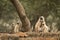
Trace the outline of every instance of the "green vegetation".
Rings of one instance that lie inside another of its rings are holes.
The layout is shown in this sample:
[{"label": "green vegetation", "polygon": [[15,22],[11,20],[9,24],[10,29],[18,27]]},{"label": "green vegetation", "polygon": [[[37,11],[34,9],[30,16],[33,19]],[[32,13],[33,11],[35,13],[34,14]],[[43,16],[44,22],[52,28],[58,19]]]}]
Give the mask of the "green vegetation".
[{"label": "green vegetation", "polygon": [[[39,17],[39,16],[43,15],[45,18],[48,26],[54,31],[56,30],[57,32],[57,29],[60,30],[60,0],[20,0],[20,1],[24,7],[27,15],[30,20],[32,25],[34,26]],[[0,0],[0,30],[2,31],[9,30],[7,29],[12,27],[8,26],[12,24],[11,23],[16,21],[16,23],[18,19],[19,21],[19,18],[17,12],[15,8],[10,1],[11,0]]]}]

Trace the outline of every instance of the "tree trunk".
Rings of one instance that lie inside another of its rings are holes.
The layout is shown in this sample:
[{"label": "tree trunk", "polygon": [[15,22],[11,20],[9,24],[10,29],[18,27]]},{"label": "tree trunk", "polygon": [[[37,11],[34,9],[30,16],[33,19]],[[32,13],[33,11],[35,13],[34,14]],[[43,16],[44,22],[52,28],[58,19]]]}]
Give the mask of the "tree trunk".
[{"label": "tree trunk", "polygon": [[21,20],[22,22],[22,31],[27,32],[25,31],[30,31],[30,28],[31,24],[25,13],[25,11],[22,5],[19,1],[20,0],[10,0],[15,7]]}]

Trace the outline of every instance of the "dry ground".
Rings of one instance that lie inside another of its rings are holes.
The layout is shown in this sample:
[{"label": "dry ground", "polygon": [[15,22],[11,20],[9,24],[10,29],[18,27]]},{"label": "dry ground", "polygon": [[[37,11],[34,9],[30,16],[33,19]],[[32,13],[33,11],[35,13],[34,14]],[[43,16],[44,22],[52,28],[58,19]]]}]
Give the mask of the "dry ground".
[{"label": "dry ground", "polygon": [[26,32],[22,33],[24,32],[18,32],[20,33],[15,33],[11,34],[7,33],[0,33],[0,40],[60,40],[60,33],[43,33],[31,32]]}]

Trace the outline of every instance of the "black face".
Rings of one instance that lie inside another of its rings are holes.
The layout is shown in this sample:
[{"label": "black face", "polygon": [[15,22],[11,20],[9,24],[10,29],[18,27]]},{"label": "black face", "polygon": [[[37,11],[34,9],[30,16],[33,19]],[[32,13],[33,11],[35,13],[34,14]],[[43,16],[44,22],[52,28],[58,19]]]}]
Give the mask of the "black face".
[{"label": "black face", "polygon": [[40,20],[43,20],[43,18],[40,18]]},{"label": "black face", "polygon": [[18,22],[17,24],[19,24]]},{"label": "black face", "polygon": [[40,20],[43,20],[43,16],[40,16]]},{"label": "black face", "polygon": [[42,24],[43,26],[45,25],[43,24]]},{"label": "black face", "polygon": [[40,18],[40,22],[43,22],[43,18],[41,16]]}]

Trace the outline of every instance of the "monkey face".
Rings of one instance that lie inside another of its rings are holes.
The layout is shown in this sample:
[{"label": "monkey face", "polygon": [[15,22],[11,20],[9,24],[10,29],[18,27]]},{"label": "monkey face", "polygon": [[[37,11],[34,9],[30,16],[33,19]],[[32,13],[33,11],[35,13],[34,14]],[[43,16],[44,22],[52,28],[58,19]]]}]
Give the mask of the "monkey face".
[{"label": "monkey face", "polygon": [[45,22],[41,23],[40,28],[44,27],[45,24],[43,23]]},{"label": "monkey face", "polygon": [[40,18],[40,22],[46,21],[45,20],[43,16],[42,15]]},{"label": "monkey face", "polygon": [[40,16],[40,20],[43,20],[42,16],[41,18]]}]

